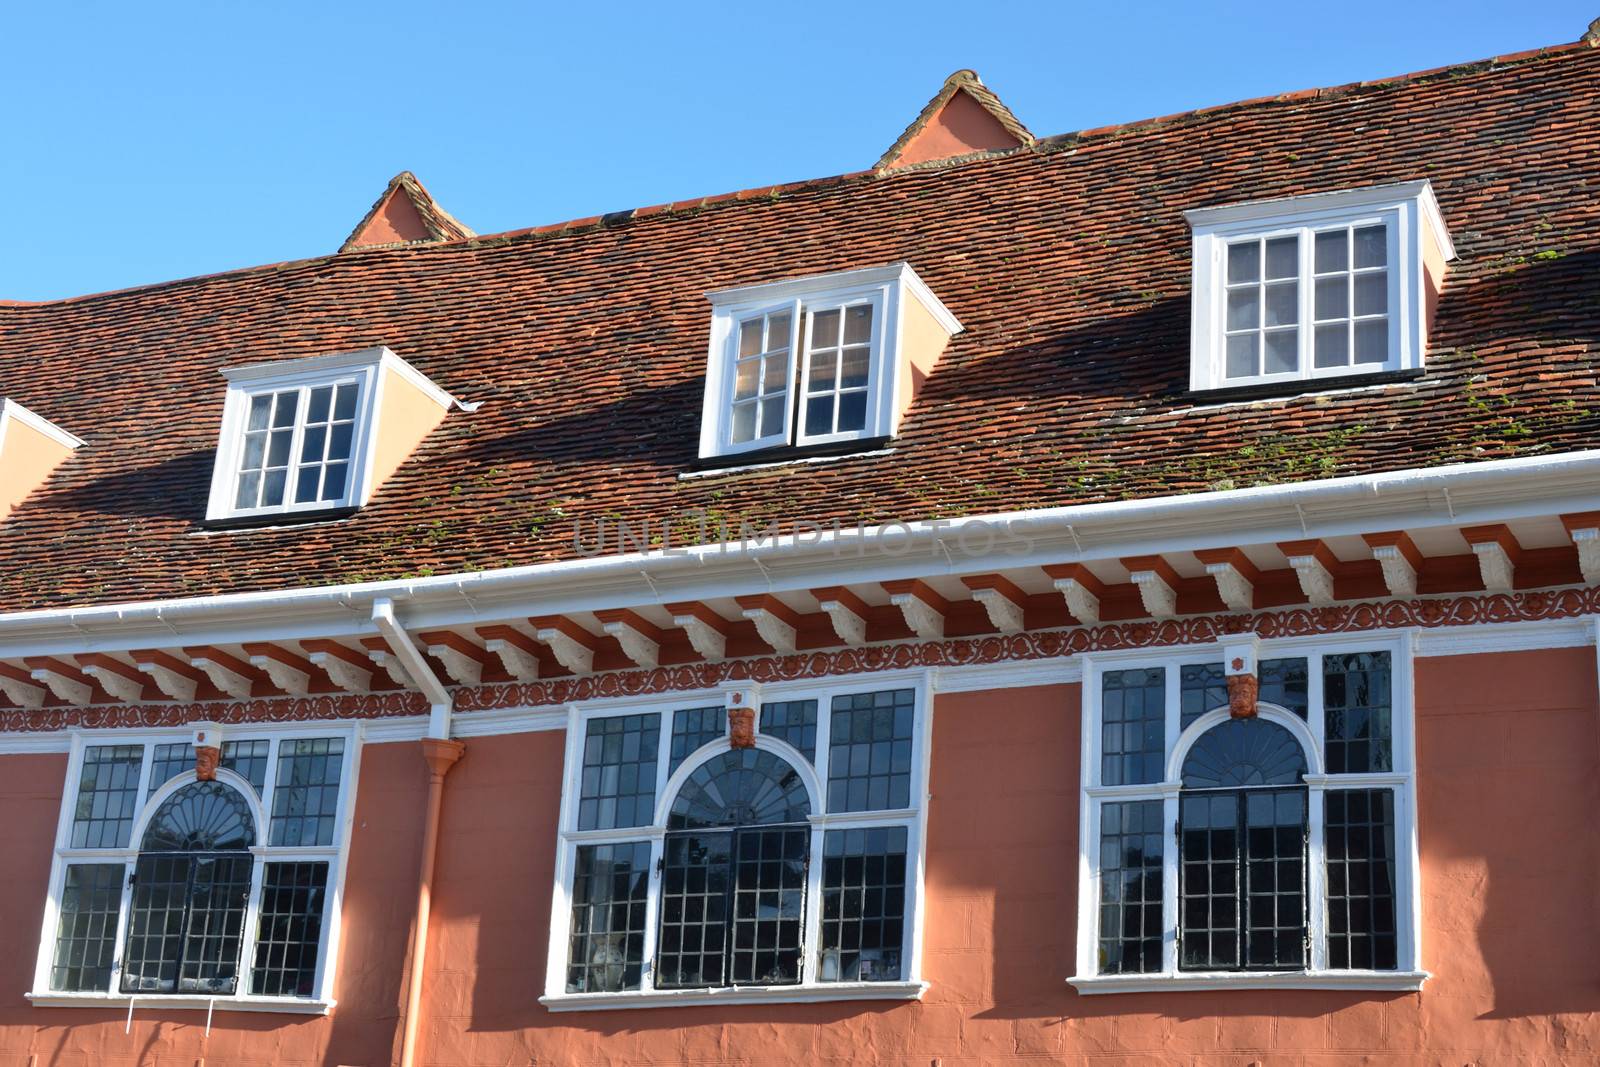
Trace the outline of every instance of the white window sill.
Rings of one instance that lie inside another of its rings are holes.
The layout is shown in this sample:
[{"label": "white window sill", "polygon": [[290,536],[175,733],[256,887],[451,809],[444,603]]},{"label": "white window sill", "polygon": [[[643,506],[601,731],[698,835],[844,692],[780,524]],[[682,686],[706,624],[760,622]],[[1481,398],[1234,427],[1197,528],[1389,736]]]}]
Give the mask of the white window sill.
[{"label": "white window sill", "polygon": [[305,1015],[328,1015],[334,1006],[335,1001],[298,998],[239,995],[211,997],[192,994],[168,995],[159,994],[131,995],[119,993],[79,993],[45,992],[27,994],[26,998],[36,1007],[109,1008],[126,1011],[131,1003],[134,1012],[170,1010],[209,1010],[262,1012]]},{"label": "white window sill", "polygon": [[1254,989],[1359,990],[1387,992],[1408,992],[1420,990],[1431,974],[1425,971],[1321,971],[1313,972],[1188,972],[1173,974],[1075,976],[1066,980],[1082,995],[1118,993]]},{"label": "white window sill", "polygon": [[679,482],[767,469],[833,463],[857,459],[876,458],[895,454],[896,447],[883,447],[873,449],[820,456],[800,456],[768,461],[755,461],[744,464],[706,468],[701,470],[683,471],[677,475]]},{"label": "white window sill", "polygon": [[614,992],[546,995],[539,999],[551,1012],[669,1007],[679,1005],[807,1003],[837,1001],[886,1000],[919,1000],[928,987],[926,982],[916,981],[862,982],[818,984],[803,986],[732,987],[728,988]]}]

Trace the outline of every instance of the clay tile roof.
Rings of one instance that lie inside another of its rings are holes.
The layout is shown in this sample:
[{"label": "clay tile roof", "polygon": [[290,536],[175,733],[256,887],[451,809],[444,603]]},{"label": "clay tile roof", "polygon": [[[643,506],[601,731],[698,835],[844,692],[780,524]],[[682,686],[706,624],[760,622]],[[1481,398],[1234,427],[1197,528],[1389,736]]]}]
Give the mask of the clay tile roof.
[{"label": "clay tile roof", "polygon": [[[1218,108],[1036,144],[950,167],[906,168],[831,178],[514,233],[385,247],[45,304],[0,306],[0,380],[7,395],[71,428],[86,442],[0,524],[0,610],[310,586],[576,559],[602,519],[664,524],[697,509],[737,527],[787,518],[846,525],[1114,501],[1595,448],[1600,432],[1600,49],[1581,43],[1429,73]],[[1414,381],[1227,404],[1188,391],[1191,235],[1184,209],[1419,179],[1430,179],[1458,251],[1437,304],[1425,373]],[[696,460],[711,290],[899,261],[907,261],[964,325],[915,396],[890,454],[680,479]],[[384,344],[477,411],[453,411],[357,514],[340,522],[215,533],[202,526],[224,395],[223,367],[359,349]]]},{"label": "clay tile roof", "polygon": [[[921,139],[943,119],[948,119],[959,94],[976,104],[981,114],[994,124],[994,130],[978,130],[979,137],[963,137],[954,131],[949,141],[975,152],[1030,147],[1036,139],[1010,110],[981,80],[974,70],[964,69],[953,73],[946,79],[941,88],[877,162],[875,169],[882,170],[901,165],[910,147]],[[915,159],[911,162],[924,162],[929,160]]]},{"label": "clay tile roof", "polygon": [[411,171],[404,171],[394,177],[338,250],[343,253],[354,249],[464,239],[476,236],[474,232],[442,209]]}]

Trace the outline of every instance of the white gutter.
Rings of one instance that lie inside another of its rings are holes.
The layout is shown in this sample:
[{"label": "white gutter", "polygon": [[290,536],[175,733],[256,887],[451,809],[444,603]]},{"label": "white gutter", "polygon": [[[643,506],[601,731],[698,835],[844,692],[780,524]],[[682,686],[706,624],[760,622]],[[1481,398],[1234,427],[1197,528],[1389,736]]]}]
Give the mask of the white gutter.
[{"label": "white gutter", "polygon": [[429,737],[449,739],[452,702],[451,696],[423,656],[410,636],[396,618],[392,600],[381,596],[372,603],[371,619],[418,688],[430,701]]},{"label": "white gutter", "polygon": [[[526,616],[729,596],[754,590],[780,592],[832,584],[951,574],[1306,538],[1502,521],[1600,508],[1600,449],[1559,455],[1510,459],[1275,486],[1003,513],[786,536],[764,541],[613,555],[425,578],[0,614],[0,657],[119,650],[186,643],[372,635],[376,628],[374,604],[387,598],[412,628],[475,624]],[[993,538],[996,532],[1017,534],[1009,542]]]}]

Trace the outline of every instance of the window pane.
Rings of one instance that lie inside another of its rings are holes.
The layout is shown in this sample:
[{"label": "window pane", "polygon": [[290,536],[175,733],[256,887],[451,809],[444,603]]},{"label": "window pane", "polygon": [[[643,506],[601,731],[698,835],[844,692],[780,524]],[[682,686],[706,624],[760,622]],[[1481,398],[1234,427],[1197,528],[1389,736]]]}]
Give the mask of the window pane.
[{"label": "window pane", "polygon": [[180,787],[164,800],[145,828],[138,846],[145,852],[198,852],[233,851],[248,849],[257,843],[256,827],[249,805],[239,791],[220,781],[191,781]]},{"label": "window pane", "polygon": [[1105,672],[1102,688],[1102,724],[1101,785],[1115,785],[1157,782],[1164,777],[1165,745],[1165,670],[1160,668]]},{"label": "window pane", "polygon": [[1162,967],[1162,942],[1165,930],[1163,914],[1163,801],[1152,800],[1102,804],[1100,826],[1099,927],[1099,974],[1158,972]]},{"label": "window pane", "polygon": [[745,320],[740,323],[738,356],[747,357],[760,353],[763,349],[763,336],[764,320],[760,317]]},{"label": "window pane", "polygon": [[332,463],[326,468],[321,496],[322,501],[332,501],[342,499],[346,488],[348,469],[348,463]]},{"label": "window pane", "polygon": [[835,696],[832,702],[829,745],[827,811],[832,812],[905,809],[911,806],[911,758],[915,711],[915,690],[906,689]]},{"label": "window pane", "polygon": [[1297,235],[1270,239],[1265,242],[1265,277],[1269,280],[1295,278],[1299,273],[1299,239]]},{"label": "window pane", "polygon": [[314,388],[310,391],[306,422],[311,423],[327,422],[331,408],[332,392],[332,386],[322,386]]},{"label": "window pane", "polygon": [[1230,284],[1257,281],[1260,276],[1260,244],[1254,240],[1228,246],[1227,280]]},{"label": "window pane", "polygon": [[356,383],[347,382],[339,385],[335,405],[335,418],[342,420],[351,420],[355,417],[358,388]]},{"label": "window pane", "polygon": [[183,853],[148,853],[140,856],[135,870],[122,984],[123,992],[192,992],[227,995],[235,990],[241,942],[240,935],[251,883],[252,861],[248,854],[218,855]]},{"label": "window pane", "polygon": [[813,700],[762,703],[760,711],[759,729],[761,733],[786,742],[800,752],[810,762],[815,763],[815,755],[818,702]]},{"label": "window pane", "polygon": [[179,991],[225,994],[235,992],[242,943],[241,934],[250,891],[253,861],[248,855],[226,856],[191,856],[191,881],[178,986]]},{"label": "window pane", "polygon": [[735,846],[731,938],[728,973],[733,985],[774,985],[798,983],[800,979],[803,920],[808,864],[809,828],[740,830],[734,834]]},{"label": "window pane", "polygon": [[572,895],[572,909],[566,989],[568,993],[609,992],[639,988],[641,983],[651,847],[647,841],[578,847]]},{"label": "window pane", "polygon": [[865,391],[843,393],[839,398],[839,403],[837,432],[856,431],[865,428],[867,395]]},{"label": "window pane", "polygon": [[319,463],[325,458],[326,432],[326,426],[308,426],[304,432],[302,442],[301,463]]},{"label": "window pane", "polygon": [[1390,660],[1387,651],[1323,656],[1326,760],[1328,774],[1392,771],[1391,728]]},{"label": "window pane", "polygon": [[1249,969],[1296,969],[1303,966],[1306,928],[1305,909],[1305,850],[1306,796],[1301,790],[1289,792],[1250,792],[1245,794],[1245,853],[1243,867],[1246,961]]},{"label": "window pane", "polygon": [[905,914],[908,834],[905,827],[877,827],[828,831],[824,836],[820,959],[818,976],[821,981],[896,981],[903,978],[902,959]]},{"label": "window pane", "polygon": [[324,846],[334,843],[345,742],[341,737],[280,741],[277,775],[274,790],[270,843],[274,846]]},{"label": "window pane", "polygon": [[1259,324],[1259,291],[1257,287],[1252,286],[1248,288],[1229,290],[1227,294],[1227,330],[1255,329]]},{"label": "window pane", "polygon": [[151,768],[146,797],[153,794],[174,777],[194,768],[195,762],[194,749],[191,743],[187,742],[155,745],[152,752]]},{"label": "window pane", "polygon": [[1383,363],[1387,361],[1388,323],[1386,319],[1356,321],[1354,325],[1354,357],[1357,364]]},{"label": "window pane", "polygon": [[270,443],[266,460],[266,465],[270,467],[280,467],[288,463],[292,440],[292,430],[273,430],[270,435]]},{"label": "window pane", "polygon": [[870,363],[870,348],[855,347],[844,350],[841,367],[840,387],[848,389],[865,387],[867,383]]},{"label": "window pane", "polygon": [[264,432],[257,433],[247,433],[244,440],[244,446],[241,463],[241,469],[247,471],[258,470],[264,466],[268,433]]},{"label": "window pane", "polygon": [[182,953],[192,857],[182,853],[154,853],[140,856],[135,872],[123,966],[122,988],[123,992],[174,992],[176,988]]},{"label": "window pane", "polygon": [[734,396],[736,400],[744,400],[755,396],[757,391],[760,361],[756,359],[738,361],[736,368]]},{"label": "window pane", "polygon": [[264,787],[270,744],[266,739],[224,741],[221,747],[220,767],[236,772],[248,781],[260,796]]},{"label": "window pane", "polygon": [[1397,968],[1395,827],[1393,793],[1388,789],[1367,790],[1331,790],[1325,794],[1325,844],[1327,863],[1327,931],[1329,966],[1335,969],[1390,969]]},{"label": "window pane", "polygon": [[1315,259],[1314,268],[1317,273],[1342,272],[1347,269],[1348,261],[1348,229],[1341,229],[1316,233],[1314,251]]},{"label": "window pane", "polygon": [[1239,794],[1229,793],[1217,795],[1189,794],[1180,799],[1180,965],[1187,969],[1236,969],[1242,963],[1239,906]]},{"label": "window pane", "polygon": [[661,717],[659,713],[591,718],[588,722],[582,767],[577,826],[578,830],[601,829],[646,825],[654,820],[656,770]]},{"label": "window pane", "polygon": [[837,308],[813,313],[811,341],[813,349],[825,347],[837,347],[840,342],[841,314]]},{"label": "window pane", "polygon": [[808,399],[804,432],[808,435],[823,435],[833,432],[834,396],[830,393],[823,396],[815,396]]},{"label": "window pane", "polygon": [[844,343],[854,345],[867,344],[870,340],[873,309],[870,304],[851,306],[846,313]]},{"label": "window pane", "polygon": [[276,401],[272,426],[277,427],[293,427],[299,399],[299,394],[297,389],[276,394]]},{"label": "window pane", "polygon": [[733,443],[744,443],[754,439],[755,431],[756,401],[750,401],[743,403],[736,403],[733,407],[733,415],[731,435]]},{"label": "window pane", "polygon": [[51,970],[50,989],[57,991],[110,991],[111,972],[126,869],[122,863],[109,864],[75,864],[67,867]]},{"label": "window pane", "polygon": [[1295,736],[1285,727],[1257,716],[1248,718],[1230,718],[1208,729],[1189,750],[1182,765],[1182,783],[1187,789],[1206,789],[1285,784],[1302,781],[1307,768],[1305,753]]},{"label": "window pane", "polygon": [[278,506],[283,503],[286,474],[285,470],[281,469],[267,472],[263,480],[261,500],[261,506]]},{"label": "window pane", "polygon": [[317,500],[321,468],[317,465],[300,468],[298,473],[295,497],[297,503],[311,502]]},{"label": "window pane", "polygon": [[1226,376],[1232,378],[1253,376],[1258,373],[1257,347],[1259,340],[1257,333],[1243,335],[1229,336],[1226,340]]},{"label": "window pane", "polygon": [[1355,275],[1355,314],[1360,315],[1384,314],[1387,310],[1387,271]]},{"label": "window pane", "polygon": [[1298,322],[1298,282],[1292,281],[1266,285],[1265,289],[1266,297],[1266,308],[1265,323],[1268,327],[1290,325]]},{"label": "window pane", "polygon": [[817,392],[834,389],[837,369],[837,352],[833,350],[813,353],[810,363],[808,382],[808,387],[813,391]]},{"label": "window pane", "polygon": [[1318,279],[1315,284],[1315,318],[1321,320],[1345,318],[1348,314],[1348,280],[1346,276],[1340,275],[1335,277]]},{"label": "window pane", "polygon": [[1180,676],[1180,729],[1186,729],[1203,714],[1212,710],[1229,707],[1229,698],[1226,685],[1224,664],[1219,662],[1208,664],[1194,664],[1182,666]]},{"label": "window pane", "polygon": [[792,327],[792,317],[790,312],[786,311],[771,315],[768,321],[766,347],[767,352],[787,352],[790,346]]},{"label": "window pane", "polygon": [[784,432],[785,417],[787,402],[785,396],[781,395],[761,401],[761,415],[760,432],[762,437],[778,435]]},{"label": "window pane", "polygon": [[1379,225],[1359,228],[1354,231],[1354,262],[1356,268],[1379,267],[1387,264],[1386,227]]},{"label": "window pane", "polygon": [[1269,660],[1259,662],[1259,681],[1258,700],[1278,705],[1306,720],[1308,713],[1308,661],[1304,657]]},{"label": "window pane", "polygon": [[1315,350],[1314,365],[1319,368],[1341,367],[1349,364],[1348,339],[1349,323],[1342,322],[1332,325],[1322,325],[1315,327]]},{"label": "window pane", "polygon": [[267,863],[264,868],[258,930],[251,980],[251,992],[257,995],[313,997],[324,913],[328,864],[321,862]]},{"label": "window pane", "polygon": [[273,400],[271,393],[251,397],[249,410],[246,423],[247,430],[263,430],[267,428]]},{"label": "window pane", "polygon": [[[726,710],[719,706],[679,710],[674,712],[669,754],[669,775],[675,771],[685,758],[703,746],[727,736]],[[768,732],[763,725],[762,733]]]},{"label": "window pane", "polygon": [[765,394],[782,393],[786,392],[788,384],[788,356],[781,353],[765,357],[762,362],[763,369],[762,373],[761,392]]},{"label": "window pane", "polygon": [[241,474],[235,504],[235,508],[247,508],[256,506],[260,484],[260,474],[255,472]]},{"label": "window pane", "polygon": [[810,800],[801,777],[790,763],[767,749],[730,749],[701,763],[687,777],[672,802],[666,825],[672,830],[707,830],[737,826],[804,823],[811,813]]},{"label": "window pane", "polygon": [[143,758],[143,747],[138,745],[123,746],[93,746],[85,749],[71,835],[71,848],[120,848],[128,846],[133,822],[139,802],[138,787]]},{"label": "window pane", "polygon": [[1265,360],[1264,373],[1270,374],[1292,372],[1298,369],[1299,330],[1268,331],[1265,335]]},{"label": "window pane", "polygon": [[660,909],[655,984],[663,988],[724,985],[730,879],[733,833],[726,831],[666,835],[659,905]]}]

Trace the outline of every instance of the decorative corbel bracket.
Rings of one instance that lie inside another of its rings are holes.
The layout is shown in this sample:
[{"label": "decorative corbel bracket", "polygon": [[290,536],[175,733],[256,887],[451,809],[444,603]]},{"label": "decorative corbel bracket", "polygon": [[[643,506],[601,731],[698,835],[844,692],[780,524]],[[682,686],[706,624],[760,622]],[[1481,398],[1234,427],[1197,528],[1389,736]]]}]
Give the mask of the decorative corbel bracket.
[{"label": "decorative corbel bracket", "polygon": [[307,660],[275,645],[267,643],[250,643],[242,646],[248,656],[250,665],[264,672],[274,686],[285,693],[297,696],[307,695],[310,690],[310,682],[314,666]]},{"label": "decorative corbel bracket", "polygon": [[75,706],[87,706],[92,702],[94,693],[92,684],[84,679],[82,674],[58,660],[48,657],[26,660],[30,670],[30,675],[33,680],[42,684],[58,699]]},{"label": "decorative corbel bracket", "polygon": [[335,641],[323,639],[303,640],[300,645],[307,651],[310,662],[323,670],[335,686],[347,693],[364,693],[370,691],[373,671],[373,664],[366,656]]},{"label": "decorative corbel bracket", "polygon": [[1254,609],[1254,590],[1260,579],[1260,572],[1242,550],[1235,548],[1197,550],[1194,554],[1215,581],[1221,599],[1228,609],[1237,612],[1248,612]]},{"label": "decorative corbel bracket", "polygon": [[485,650],[498,657],[507,673],[518,681],[536,681],[540,675],[536,641],[511,626],[501,625],[478,627],[476,634],[485,641]]},{"label": "decorative corbel bracket", "polygon": [[385,673],[392,683],[404,689],[418,689],[415,681],[406,669],[402,661],[390,649],[386,640],[382,637],[362,638],[362,644],[368,660]]},{"label": "decorative corbel bracket", "polygon": [[1521,554],[1521,546],[1508,526],[1503,523],[1462,528],[1460,532],[1477,558],[1484,590],[1491,592],[1509,592],[1513,590],[1515,568]]},{"label": "decorative corbel bracket", "polygon": [[703,603],[697,602],[679,602],[665,605],[673,618],[673,624],[684,630],[695,652],[708,662],[721,662],[726,656],[727,621]]},{"label": "decorative corbel bracket", "polygon": [[1169,563],[1158,554],[1123,558],[1120,562],[1128,569],[1130,580],[1138,589],[1146,612],[1154,618],[1161,619],[1171,618],[1177,615],[1177,591],[1181,580]]},{"label": "decorative corbel bracket", "polygon": [[242,700],[251,698],[259,671],[224,651],[208,646],[188,647],[183,650],[193,667],[201,671],[218,690],[235,699]]},{"label": "decorative corbel bracket", "polygon": [[483,669],[487,665],[488,657],[486,650],[461,634],[448,630],[417,633],[415,640],[425,648],[428,655],[439,661],[452,681],[460,685],[476,685],[481,681]]},{"label": "decorative corbel bracket", "polygon": [[1101,617],[1101,602],[1106,594],[1106,586],[1088,567],[1080,563],[1045,565],[1043,569],[1052,580],[1054,588],[1063,595],[1069,614],[1082,625],[1097,625]]},{"label": "decorative corbel bracket", "polygon": [[963,577],[961,581],[970,590],[973,599],[983,605],[991,623],[996,629],[1005,634],[1016,634],[1026,630],[1025,614],[1026,594],[1010,580],[999,574],[984,574]]},{"label": "decorative corbel bracket", "polygon": [[598,642],[594,635],[565,616],[543,616],[530,620],[536,629],[537,638],[549,647],[559,663],[570,672],[580,675],[592,673],[594,653]]},{"label": "decorative corbel bracket", "polygon": [[1600,585],[1600,510],[1582,513],[1562,515],[1561,520],[1577,550],[1581,576],[1584,582],[1591,585]]},{"label": "decorative corbel bracket", "polygon": [[1283,552],[1291,568],[1295,570],[1303,594],[1310,604],[1321,606],[1335,603],[1334,574],[1338,567],[1338,559],[1321,540],[1309,539],[1279,543],[1277,547]]},{"label": "decorative corbel bracket", "polygon": [[735,598],[743,616],[753,622],[760,637],[779,655],[790,655],[796,652],[797,633],[800,617],[791,607],[772,594],[762,594],[753,596],[741,596]]},{"label": "decorative corbel bracket", "polygon": [[161,693],[174,701],[191,702],[196,698],[200,682],[206,677],[199,671],[170,654],[159,650],[141,650],[130,653],[138,670],[150,677]]},{"label": "decorative corbel bracket", "polygon": [[634,611],[624,609],[606,609],[595,612],[605,633],[615,638],[627,658],[641,668],[654,669],[660,663],[660,646],[663,636],[661,629]]},{"label": "decorative corbel bracket", "polygon": [[1387,590],[1391,597],[1414,597],[1418,592],[1418,579],[1424,557],[1412,540],[1404,531],[1389,531],[1363,535],[1363,539],[1380,565]]},{"label": "decorative corbel bracket", "polygon": [[143,698],[146,679],[137,668],[107,655],[98,653],[87,653],[76,656],[83,672],[100,684],[101,688],[115,699],[128,703],[139,703]]},{"label": "decorative corbel bracket", "polygon": [[890,602],[901,609],[907,626],[918,639],[935,640],[943,637],[949,605],[945,598],[920,579],[903,579],[883,582],[881,587],[889,594]]},{"label": "decorative corbel bracket", "polygon": [[866,643],[866,621],[870,613],[870,607],[847,587],[835,586],[810,590],[817,599],[820,607],[829,617],[835,633],[844,644],[851,646],[860,646]]},{"label": "decorative corbel bracket", "polygon": [[47,691],[43,686],[36,684],[29,673],[5,663],[0,663],[0,692],[4,693],[9,702],[21,708],[34,709],[42,706]]}]

